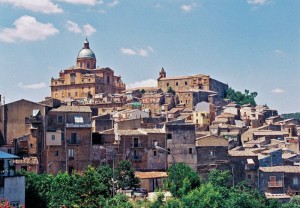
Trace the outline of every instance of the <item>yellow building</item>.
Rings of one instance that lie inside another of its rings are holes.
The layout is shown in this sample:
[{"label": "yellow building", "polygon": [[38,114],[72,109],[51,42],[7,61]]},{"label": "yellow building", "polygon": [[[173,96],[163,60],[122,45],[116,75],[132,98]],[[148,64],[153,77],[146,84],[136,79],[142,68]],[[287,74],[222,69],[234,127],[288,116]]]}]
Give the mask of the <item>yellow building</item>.
[{"label": "yellow building", "polygon": [[89,46],[89,42],[86,40],[83,47],[79,52],[77,58],[76,65],[68,68],[64,70],[59,73],[59,78],[51,78],[51,97],[61,100],[70,99],[81,99],[89,97],[90,98],[94,97],[94,95],[101,93],[106,93],[110,94],[117,93],[121,93],[126,87],[122,81],[120,76],[114,75],[114,71],[108,67],[104,68],[100,68],[96,67],[96,57],[94,53]]},{"label": "yellow building", "polygon": [[171,88],[176,92],[181,91],[187,91],[192,89],[195,90],[209,91],[213,91],[217,93],[219,97],[224,97],[225,95],[226,90],[228,89],[228,85],[221,82],[213,79],[208,75],[199,74],[197,75],[185,76],[167,77],[164,68],[162,68],[159,74],[158,83],[158,87],[162,89],[164,92],[168,92],[168,89]]}]

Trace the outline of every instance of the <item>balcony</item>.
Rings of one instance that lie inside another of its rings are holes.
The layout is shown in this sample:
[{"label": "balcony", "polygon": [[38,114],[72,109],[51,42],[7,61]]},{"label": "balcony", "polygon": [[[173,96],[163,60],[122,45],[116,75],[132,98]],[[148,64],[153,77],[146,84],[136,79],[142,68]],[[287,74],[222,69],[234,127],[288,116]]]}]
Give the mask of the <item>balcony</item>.
[{"label": "balcony", "polygon": [[82,142],[83,141],[79,138],[75,139],[67,139],[66,141],[68,145],[80,145]]},{"label": "balcony", "polygon": [[82,123],[66,123],[66,128],[91,128],[92,126],[92,124],[90,123],[84,123],[86,124]]},{"label": "balcony", "polygon": [[276,187],[283,187],[283,181],[271,181],[273,182],[268,182],[268,186],[269,188]]},{"label": "balcony", "polygon": [[142,161],[142,157],[140,156],[135,155],[137,156],[132,156],[131,159],[133,161],[137,161],[135,162],[139,161]]},{"label": "balcony", "polygon": [[131,143],[131,148],[142,148],[143,147],[142,143]]}]

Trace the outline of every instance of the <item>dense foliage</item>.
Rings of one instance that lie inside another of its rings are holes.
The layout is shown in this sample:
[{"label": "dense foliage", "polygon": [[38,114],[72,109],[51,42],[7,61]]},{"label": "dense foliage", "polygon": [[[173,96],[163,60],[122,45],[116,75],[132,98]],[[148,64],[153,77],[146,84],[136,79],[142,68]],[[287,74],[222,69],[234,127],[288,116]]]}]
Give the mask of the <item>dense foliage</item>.
[{"label": "dense foliage", "polygon": [[298,113],[292,113],[284,114],[280,115],[285,119],[289,119],[292,118],[299,119],[300,121],[300,112],[296,112]]},{"label": "dense foliage", "polygon": [[[112,170],[109,166],[104,166],[100,168],[94,168],[90,167],[84,172],[80,174],[76,173],[69,175],[65,173],[60,173],[56,176],[50,175],[39,175],[31,173],[26,173],[26,207],[59,207],[78,208],[82,207],[91,208],[95,207],[112,208],[137,208],[141,207],[158,208],[190,208],[194,207],[217,208],[283,208],[300,208],[300,197],[293,197],[289,203],[283,204],[275,200],[268,200],[255,189],[250,188],[245,182],[232,187],[231,176],[228,171],[224,171],[212,170],[206,180],[201,180],[196,172],[184,163],[178,163],[171,166],[168,171],[169,177],[164,183],[164,190],[158,194],[156,200],[152,201],[146,200],[133,200],[122,194],[117,194],[112,197],[112,188],[111,184]],[[120,162],[120,164],[116,170],[117,187],[131,187],[136,185],[138,181],[134,177],[133,170],[129,162]],[[164,192],[169,190],[176,196],[164,200]],[[122,183],[118,182],[122,179]]]},{"label": "dense foliage", "polygon": [[[234,187],[231,186],[231,174],[227,171],[212,170],[207,179],[202,181],[195,186],[188,191],[180,193],[180,187],[178,197],[163,200],[163,195],[159,195],[155,201],[151,203],[147,202],[147,201],[134,207],[166,208],[189,208],[193,207],[218,208],[259,208],[300,208],[300,198],[296,197],[291,200],[291,202],[283,204],[275,200],[268,200],[255,189],[249,187],[246,182],[238,184]],[[180,164],[177,166],[181,166],[182,170],[178,170],[177,174],[171,177],[178,176],[178,183],[181,183],[181,187],[185,185],[183,183],[192,184],[191,181],[200,181],[200,179],[196,173],[196,172],[184,166],[187,166],[184,164]],[[171,184],[170,178],[166,181]],[[173,167],[171,171],[167,172],[172,174]],[[197,180],[193,176],[198,177]]]},{"label": "dense foliage", "polygon": [[[111,198],[113,196],[112,181],[113,171],[111,167],[107,166],[104,166],[100,168],[89,167],[81,174],[75,172],[71,175],[64,173],[59,173],[55,176],[48,174],[43,174],[25,173],[26,179],[26,207],[48,207],[52,208],[63,207],[84,207],[88,208],[99,207],[110,207],[113,205],[120,203],[125,205],[121,207],[130,207],[130,204],[126,205],[128,200],[124,195],[115,195],[115,197]],[[115,187],[124,187],[124,185],[130,187],[136,187],[139,181],[134,175],[134,171],[128,161],[122,161],[119,166],[115,171],[115,176],[116,180]]]},{"label": "dense foliage", "polygon": [[240,105],[249,104],[253,105],[251,106],[256,106],[255,97],[258,95],[257,92],[250,92],[249,90],[245,90],[245,93],[239,92],[241,91],[236,91],[230,87],[226,92],[226,99],[230,99],[232,101]]}]

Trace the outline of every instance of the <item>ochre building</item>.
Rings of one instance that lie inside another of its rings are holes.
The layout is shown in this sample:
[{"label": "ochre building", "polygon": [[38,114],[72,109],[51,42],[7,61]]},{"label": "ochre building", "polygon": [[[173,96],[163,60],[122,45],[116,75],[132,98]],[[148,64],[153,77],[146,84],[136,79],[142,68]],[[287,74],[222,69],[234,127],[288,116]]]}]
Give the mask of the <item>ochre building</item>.
[{"label": "ochre building", "polygon": [[64,101],[64,100],[71,99],[78,100],[86,98],[91,98],[95,95],[101,93],[109,93],[107,94],[121,93],[126,87],[122,81],[120,76],[114,75],[114,71],[108,67],[104,68],[100,68],[96,67],[96,58],[95,53],[91,50],[89,46],[89,42],[86,40],[83,47],[79,52],[77,58],[76,65],[68,68],[64,70],[59,73],[59,78],[54,79],[53,77],[51,80],[51,97]]},{"label": "ochre building", "polygon": [[158,83],[158,87],[162,89],[164,92],[168,92],[168,89],[171,88],[177,93],[179,91],[187,91],[193,89],[193,90],[212,91],[218,94],[219,97],[224,97],[225,93],[228,88],[228,85],[214,79],[210,78],[210,76],[201,74],[188,76],[184,76],[168,77],[166,75],[166,71],[162,68],[159,74]]}]

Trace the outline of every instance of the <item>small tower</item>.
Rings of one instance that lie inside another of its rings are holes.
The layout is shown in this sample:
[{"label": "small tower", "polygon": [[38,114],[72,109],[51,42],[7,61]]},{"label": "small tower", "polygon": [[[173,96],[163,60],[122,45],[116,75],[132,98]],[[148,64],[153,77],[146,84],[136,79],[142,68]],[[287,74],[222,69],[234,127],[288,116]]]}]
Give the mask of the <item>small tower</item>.
[{"label": "small tower", "polygon": [[162,66],[160,73],[159,74],[159,78],[166,78],[166,73],[163,67]]}]

